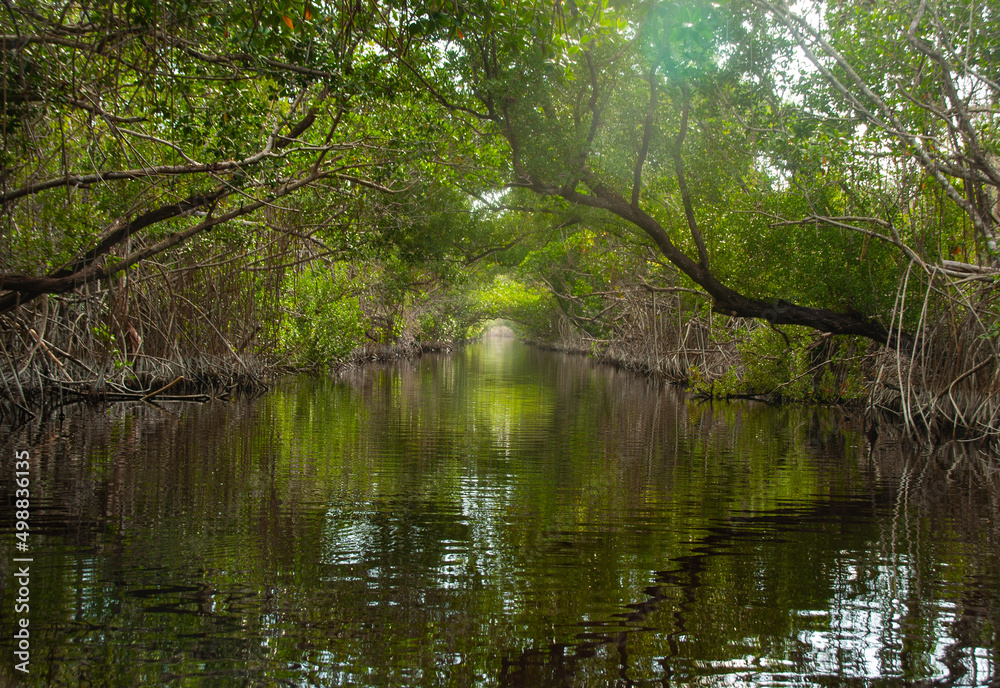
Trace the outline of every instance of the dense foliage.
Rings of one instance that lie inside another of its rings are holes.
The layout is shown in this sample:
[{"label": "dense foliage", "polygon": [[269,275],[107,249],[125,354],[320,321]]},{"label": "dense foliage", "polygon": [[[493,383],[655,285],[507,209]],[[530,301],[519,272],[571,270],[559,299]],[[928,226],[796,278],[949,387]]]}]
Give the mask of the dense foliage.
[{"label": "dense foliage", "polygon": [[[788,352],[822,349],[813,332],[841,335],[889,346],[905,362],[877,361],[835,388],[870,391],[860,380],[874,370],[892,370],[897,386],[968,411],[953,393],[988,395],[998,387],[996,278],[1000,193],[998,121],[1000,7],[995,2],[879,0],[875,3],[667,2],[512,2],[492,0],[404,3],[61,0],[10,5],[0,16],[2,99],[0,302],[9,366],[4,393],[23,404],[39,375],[121,385],[162,373],[157,362],[199,357],[317,366],[476,335],[490,319],[505,318],[534,340],[568,343],[679,378],[728,376],[727,393],[773,393],[741,358],[766,339]],[[803,371],[794,366],[774,378],[786,394]],[[995,407],[975,409],[993,427]]]}]

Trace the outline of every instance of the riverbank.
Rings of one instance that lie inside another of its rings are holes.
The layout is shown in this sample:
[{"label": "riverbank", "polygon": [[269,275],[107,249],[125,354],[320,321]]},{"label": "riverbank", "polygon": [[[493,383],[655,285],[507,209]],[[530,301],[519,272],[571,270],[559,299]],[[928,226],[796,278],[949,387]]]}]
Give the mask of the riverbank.
[{"label": "riverbank", "polygon": [[994,455],[1000,442],[1000,394],[996,394],[996,363],[986,359],[969,375],[953,378],[936,373],[938,361],[927,353],[911,355],[856,337],[833,336],[801,328],[787,327],[780,330],[760,324],[719,331],[725,338],[706,337],[699,348],[658,348],[651,341],[595,340],[577,335],[538,345],[546,349],[588,356],[598,362],[685,387],[692,396],[706,401],[748,399],[773,404],[812,404],[840,406],[864,417],[868,426],[896,423],[913,436],[931,442],[959,440],[983,446],[984,450]]},{"label": "riverbank", "polygon": [[435,340],[423,342],[410,338],[394,345],[367,345],[353,350],[345,360],[304,367],[266,361],[256,356],[231,354],[226,356],[191,355],[170,359],[146,355],[85,361],[70,355],[58,348],[44,343],[19,366],[13,364],[1,378],[0,420],[13,427],[39,416],[44,416],[74,404],[99,404],[111,402],[203,402],[241,397],[252,398],[267,392],[275,380],[290,373],[318,374],[325,369],[336,373],[370,364],[417,357],[427,353],[451,353],[462,346],[464,342]]},{"label": "riverbank", "polygon": [[18,370],[16,375],[3,375],[4,398],[0,401],[0,419],[13,427],[36,416],[44,416],[70,405],[128,401],[152,403],[163,401],[201,402],[238,396],[249,397],[257,396],[267,391],[269,382],[278,373],[277,369],[253,357],[192,356],[169,359],[147,356],[137,356],[123,364],[117,361],[83,361],[76,358],[74,366],[63,365],[53,354],[47,363],[43,360],[30,361]]},{"label": "riverbank", "polygon": [[[841,406],[869,418],[872,425],[889,420],[931,440],[959,439],[994,444],[1000,435],[1000,396],[985,394],[960,380],[935,388],[927,378],[925,362],[857,338],[833,337],[800,328],[773,329],[761,324],[736,328],[707,330],[698,347],[684,346],[672,349],[646,340],[596,340],[564,326],[558,341],[526,341],[540,348],[589,357],[595,361],[685,387],[692,396],[706,400],[751,399],[773,404],[798,403]],[[395,344],[366,344],[354,349],[342,360],[297,367],[229,349],[226,354],[161,357],[115,351],[84,361],[38,336],[35,347],[25,351],[19,362],[12,361],[1,381],[0,420],[13,425],[75,403],[136,402],[155,403],[159,401],[195,402],[261,395],[277,377],[291,373],[338,373],[370,364],[457,350],[464,341],[427,340],[407,336]],[[509,327],[495,336],[514,337]]]}]

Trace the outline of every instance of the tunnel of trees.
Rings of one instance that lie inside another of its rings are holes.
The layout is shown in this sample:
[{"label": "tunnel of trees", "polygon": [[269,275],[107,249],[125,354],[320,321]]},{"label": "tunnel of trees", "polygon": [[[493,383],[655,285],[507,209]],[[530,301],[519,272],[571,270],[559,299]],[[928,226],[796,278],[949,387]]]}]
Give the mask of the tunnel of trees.
[{"label": "tunnel of trees", "polygon": [[60,1],[5,3],[1,13],[0,308],[4,415],[32,414],[48,399],[143,397],[174,381],[176,394],[249,387],[280,368],[322,368],[475,338],[498,317],[535,342],[582,351],[689,384],[699,394],[863,403],[896,411],[913,429],[960,429],[969,437],[1000,434],[1000,303],[996,286],[1000,268],[1000,3],[966,0],[874,0],[864,3],[725,1],[473,0],[398,2]]}]

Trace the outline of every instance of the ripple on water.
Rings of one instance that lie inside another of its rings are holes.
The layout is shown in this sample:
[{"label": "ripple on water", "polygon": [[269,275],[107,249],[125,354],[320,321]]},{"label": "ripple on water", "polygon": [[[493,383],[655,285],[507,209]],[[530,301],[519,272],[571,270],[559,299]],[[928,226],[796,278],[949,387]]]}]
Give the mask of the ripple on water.
[{"label": "ripple on water", "polygon": [[[675,390],[576,358],[493,341],[456,354],[355,371],[341,380],[298,381],[250,404],[208,405],[170,416],[148,408],[68,418],[64,427],[32,443],[35,515],[32,623],[38,655],[55,657],[50,685],[353,685],[374,686],[739,685],[985,685],[997,675],[1000,579],[996,497],[973,479],[977,464],[954,453],[938,462],[953,470],[938,483],[932,467],[888,444],[870,453],[863,436],[833,410],[689,403]],[[0,476],[0,536],[10,539],[11,476]],[[6,586],[0,604],[10,610],[13,592]],[[0,638],[0,650],[10,652],[10,635]]]}]

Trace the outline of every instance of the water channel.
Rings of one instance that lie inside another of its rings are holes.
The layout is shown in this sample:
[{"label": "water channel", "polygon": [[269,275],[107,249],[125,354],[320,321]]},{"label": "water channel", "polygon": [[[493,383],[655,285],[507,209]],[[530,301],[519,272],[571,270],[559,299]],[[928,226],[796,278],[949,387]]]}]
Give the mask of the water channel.
[{"label": "water channel", "polygon": [[[678,390],[580,357],[541,351],[510,340],[488,339],[455,353],[368,367],[335,380],[296,379],[251,402],[83,409],[5,439],[0,488],[0,685],[104,686],[1000,686],[1000,521],[996,469],[962,446],[904,447],[892,437],[869,438],[857,419],[835,409],[696,402]],[[15,553],[13,451],[31,451],[31,674],[14,671]]]}]

